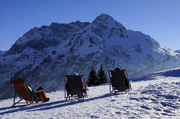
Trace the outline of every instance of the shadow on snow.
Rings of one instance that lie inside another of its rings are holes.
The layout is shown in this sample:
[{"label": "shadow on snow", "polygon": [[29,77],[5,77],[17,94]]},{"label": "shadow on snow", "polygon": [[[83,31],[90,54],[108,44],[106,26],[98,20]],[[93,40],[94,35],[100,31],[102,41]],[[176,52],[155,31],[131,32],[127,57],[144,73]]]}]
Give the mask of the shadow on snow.
[{"label": "shadow on snow", "polygon": [[[13,107],[6,107],[0,108],[0,111],[3,111],[4,109],[4,112],[0,112],[0,115],[12,113],[26,110],[33,111],[47,110],[57,108],[63,107],[71,105],[75,105],[76,104],[85,102],[89,101],[93,101],[94,100],[103,98],[108,97],[110,97],[110,94],[106,94],[99,97],[97,97],[81,100],[82,99],[76,100],[75,99],[73,100],[66,101],[64,100],[52,102],[49,102],[40,104],[34,105],[33,104],[29,106],[24,105],[20,105]],[[9,111],[6,111],[7,110]]]}]

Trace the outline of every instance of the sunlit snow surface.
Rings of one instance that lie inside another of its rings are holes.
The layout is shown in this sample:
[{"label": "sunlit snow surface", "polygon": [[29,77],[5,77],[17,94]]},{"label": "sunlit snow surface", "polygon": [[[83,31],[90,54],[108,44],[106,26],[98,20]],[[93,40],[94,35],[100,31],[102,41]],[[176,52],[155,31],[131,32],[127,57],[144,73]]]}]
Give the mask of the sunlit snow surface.
[{"label": "sunlit snow surface", "polygon": [[91,118],[94,119],[98,118],[103,119],[114,119],[133,118],[137,119],[160,118],[172,118],[170,119],[180,118],[180,68],[160,72],[133,79],[130,78],[133,90],[128,94],[113,94],[111,97],[109,94],[109,84],[99,86],[89,87],[88,98],[85,98],[85,100],[80,99],[73,99],[65,102],[64,95],[64,91],[58,91],[50,93],[47,93],[47,96],[50,97],[50,101],[46,103],[42,104],[37,104],[35,103],[27,107],[24,102],[12,108],[13,99],[0,100],[0,118],[4,119],[13,118],[39,118],[75,119],[80,119],[78,118],[87,119]]}]

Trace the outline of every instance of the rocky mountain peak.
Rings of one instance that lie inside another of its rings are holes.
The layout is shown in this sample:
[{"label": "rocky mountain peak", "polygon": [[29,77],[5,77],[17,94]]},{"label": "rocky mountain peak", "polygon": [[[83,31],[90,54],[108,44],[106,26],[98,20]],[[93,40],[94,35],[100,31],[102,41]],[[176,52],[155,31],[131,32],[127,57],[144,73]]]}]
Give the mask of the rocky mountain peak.
[{"label": "rocky mountain peak", "polygon": [[113,29],[120,29],[118,30],[122,29],[120,30],[126,29],[121,23],[114,19],[112,19],[114,18],[106,14],[103,13],[97,17],[92,23],[93,24],[96,26],[99,26],[100,29],[110,29],[108,28]]},{"label": "rocky mountain peak", "polygon": [[100,23],[107,22],[109,20],[113,20],[113,17],[110,16],[106,14],[103,13],[97,17],[93,22],[94,23]]}]

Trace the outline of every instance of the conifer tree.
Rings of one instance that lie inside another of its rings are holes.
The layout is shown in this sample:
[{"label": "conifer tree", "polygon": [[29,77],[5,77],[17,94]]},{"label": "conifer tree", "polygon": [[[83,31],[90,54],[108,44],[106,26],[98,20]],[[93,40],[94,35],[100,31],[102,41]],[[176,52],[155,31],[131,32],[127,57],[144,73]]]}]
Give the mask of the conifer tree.
[{"label": "conifer tree", "polygon": [[98,80],[97,85],[108,83],[107,78],[107,77],[104,70],[103,69],[102,65],[101,64],[99,71],[98,72],[98,76],[97,74]]},{"label": "conifer tree", "polygon": [[98,83],[97,82],[98,79],[95,71],[92,66],[92,70],[90,72],[86,83],[87,83],[88,86],[94,86]]}]

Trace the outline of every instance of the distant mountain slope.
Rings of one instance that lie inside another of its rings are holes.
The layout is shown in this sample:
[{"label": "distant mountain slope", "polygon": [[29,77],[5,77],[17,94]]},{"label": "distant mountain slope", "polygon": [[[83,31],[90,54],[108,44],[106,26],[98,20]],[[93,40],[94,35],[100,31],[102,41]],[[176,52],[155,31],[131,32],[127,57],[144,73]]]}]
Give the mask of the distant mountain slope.
[{"label": "distant mountain slope", "polygon": [[180,50],[175,51],[179,53],[180,53]]},{"label": "distant mountain slope", "polygon": [[180,57],[179,53],[173,51],[160,45],[160,44],[149,36],[142,33],[130,30],[125,27],[120,23],[107,14],[101,14],[91,23],[78,21],[67,24],[52,23],[50,26],[43,26],[39,28],[35,27],[26,33],[16,41],[14,45],[5,53],[1,53],[0,58],[0,99],[12,97],[12,89],[7,79],[15,79],[19,77],[25,78],[29,79],[33,87],[36,88],[40,85],[44,87],[48,92],[60,89],[62,89],[64,82],[64,74],[70,74],[74,72],[85,75],[87,77],[92,67],[96,70],[98,70],[101,64],[106,72],[118,66],[122,67],[123,69],[127,69],[129,77],[135,77],[148,74],[154,72],[177,67],[180,67]]}]

